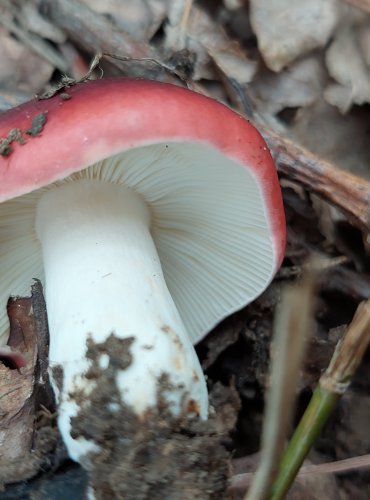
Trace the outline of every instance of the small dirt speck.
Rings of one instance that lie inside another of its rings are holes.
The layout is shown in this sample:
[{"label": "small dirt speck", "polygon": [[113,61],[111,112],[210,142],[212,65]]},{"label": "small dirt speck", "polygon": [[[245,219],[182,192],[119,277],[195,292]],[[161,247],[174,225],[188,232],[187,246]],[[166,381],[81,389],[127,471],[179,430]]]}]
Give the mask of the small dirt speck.
[{"label": "small dirt speck", "polygon": [[22,134],[22,131],[18,128],[14,128],[10,130],[7,137],[9,141],[16,141],[20,144],[24,144],[26,142]]},{"label": "small dirt speck", "polygon": [[170,336],[179,349],[179,350],[183,350],[184,347],[178,336],[174,330],[168,325],[164,325],[161,327],[161,331]]},{"label": "small dirt speck", "polygon": [[27,142],[25,138],[24,133],[30,136],[34,137],[38,135],[42,132],[44,126],[47,120],[47,112],[42,112],[44,113],[40,113],[33,118],[31,127],[23,131],[18,128],[14,128],[9,131],[6,137],[0,138],[0,156],[7,157],[13,152],[12,143],[17,142],[22,145],[23,145]]},{"label": "small dirt speck", "polygon": [[25,131],[28,135],[33,136],[33,137],[39,135],[42,131],[47,120],[47,112],[42,112],[35,116],[32,120],[32,124],[30,128]]},{"label": "small dirt speck", "polygon": [[63,367],[60,365],[56,365],[51,368],[51,372],[53,380],[55,383],[59,391],[62,391],[63,387],[63,377],[64,379]]},{"label": "small dirt speck", "polygon": [[188,402],[187,411],[190,415],[191,414],[199,415],[200,413],[199,405],[193,400],[191,400]]},{"label": "small dirt speck", "polygon": [[0,138],[0,155],[5,157],[10,155],[11,154],[13,150],[11,146],[11,144],[15,141],[19,142],[18,143],[23,145],[25,142],[22,132],[19,128],[12,128],[8,133],[7,137],[5,138]]},{"label": "small dirt speck", "polygon": [[10,145],[11,144],[11,140],[10,143],[7,138],[1,138],[0,141],[0,155],[6,157],[10,155],[12,151],[12,149]]}]

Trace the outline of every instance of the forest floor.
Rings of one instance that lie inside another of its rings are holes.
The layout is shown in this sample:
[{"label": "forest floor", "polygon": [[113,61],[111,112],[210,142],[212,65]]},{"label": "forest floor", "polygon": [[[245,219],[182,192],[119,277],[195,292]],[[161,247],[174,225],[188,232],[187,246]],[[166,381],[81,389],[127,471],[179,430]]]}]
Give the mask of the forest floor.
[{"label": "forest floor", "polygon": [[[368,0],[295,1],[241,0],[206,1],[116,0],[101,2],[94,0],[4,0],[0,8],[0,112],[54,89],[62,80],[66,86],[85,79],[122,75],[137,78],[150,78],[187,87],[221,101],[251,120],[265,137],[276,163],[282,187],[287,223],[287,247],[282,267],[267,290],[249,306],[223,321],[196,348],[209,384],[213,416],[207,425],[172,419],[163,407],[158,409],[158,427],[138,425],[129,408],[122,407],[116,421],[107,424],[117,432],[134,433],[138,453],[128,460],[123,450],[113,446],[109,461],[97,459],[89,479],[98,493],[97,498],[153,499],[212,498],[243,498],[246,487],[230,490],[230,480],[234,475],[257,470],[265,396],[268,385],[274,315],[284,288],[299,280],[313,257],[324,263],[315,283],[313,321],[299,381],[294,425],[298,422],[345,329],[351,321],[359,303],[370,297],[370,7]],[[31,362],[21,371],[0,362],[0,435],[17,444],[16,456],[0,460],[0,500],[83,498],[89,481],[83,469],[69,459],[56,429],[54,400],[47,386],[35,390],[35,372],[45,370],[45,333],[47,329],[41,286],[35,284],[30,298],[13,299],[8,307],[14,346]],[[368,351],[349,388],[317,440],[309,458],[311,463],[322,464],[370,454],[370,355]],[[321,470],[297,477],[289,499],[370,499],[370,466],[332,474]],[[95,427],[94,431],[104,439],[106,428]],[[164,486],[163,469],[170,469]],[[167,456],[169,439],[174,450]],[[83,434],[84,419],[78,429]]]}]

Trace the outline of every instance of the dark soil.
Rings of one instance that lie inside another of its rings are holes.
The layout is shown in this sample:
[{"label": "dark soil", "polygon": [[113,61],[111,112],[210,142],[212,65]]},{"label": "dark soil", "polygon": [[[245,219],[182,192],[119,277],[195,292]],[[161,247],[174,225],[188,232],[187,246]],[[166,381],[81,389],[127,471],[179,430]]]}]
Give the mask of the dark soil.
[{"label": "dark soil", "polygon": [[[223,418],[218,417],[212,412],[210,419],[206,422],[181,416],[177,419],[172,416],[161,394],[168,384],[165,375],[158,382],[158,406],[147,413],[144,419],[139,419],[129,407],[122,403],[115,380],[117,370],[127,368],[131,362],[130,347],[132,339],[120,340],[111,335],[105,343],[97,345],[89,343],[88,356],[93,363],[86,377],[99,380],[99,384],[89,397],[91,404],[81,410],[77,417],[72,420],[73,437],[82,436],[95,442],[101,448],[101,452],[91,453],[88,457],[89,483],[97,499],[118,498],[141,500],[148,499],[176,499],[187,498],[212,499],[222,498],[225,494],[229,472],[230,455],[225,446],[228,432],[234,427],[239,403],[236,393],[218,384],[214,389],[212,398],[218,406],[222,406]],[[98,359],[103,352],[110,356],[110,364],[106,370],[99,369]],[[108,409],[111,402],[115,403],[114,411]]]}]

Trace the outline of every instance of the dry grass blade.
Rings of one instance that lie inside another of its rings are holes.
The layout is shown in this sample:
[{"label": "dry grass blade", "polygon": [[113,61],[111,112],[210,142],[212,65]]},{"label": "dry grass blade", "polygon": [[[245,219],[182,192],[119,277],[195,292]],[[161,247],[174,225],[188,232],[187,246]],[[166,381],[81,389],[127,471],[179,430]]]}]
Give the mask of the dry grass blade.
[{"label": "dry grass blade", "polygon": [[313,272],[305,274],[302,284],[287,288],[283,293],[281,306],[275,321],[273,356],[272,367],[270,377],[270,385],[267,396],[262,438],[262,447],[260,464],[252,482],[250,489],[245,498],[249,500],[262,500],[266,498],[270,487],[277,473],[277,465],[282,454],[288,430],[291,420],[298,380],[303,357],[304,349],[308,335],[311,331],[313,290],[314,289]]},{"label": "dry grass blade", "polygon": [[362,360],[366,350],[370,343],[370,299],[361,303],[358,307],[354,317],[343,340],[339,343],[332,358],[330,365],[320,380],[320,385],[326,390],[338,394],[343,394],[348,387],[354,374]]}]

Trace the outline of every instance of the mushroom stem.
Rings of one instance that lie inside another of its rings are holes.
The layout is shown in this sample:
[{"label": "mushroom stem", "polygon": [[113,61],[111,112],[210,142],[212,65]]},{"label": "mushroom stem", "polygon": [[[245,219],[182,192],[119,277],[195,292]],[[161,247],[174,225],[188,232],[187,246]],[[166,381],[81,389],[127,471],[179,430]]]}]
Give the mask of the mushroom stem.
[{"label": "mushroom stem", "polygon": [[[166,373],[171,386],[164,395],[174,415],[184,411],[193,400],[201,418],[207,418],[208,400],[204,376],[198,359],[165,282],[156,248],[150,233],[150,210],[140,196],[124,186],[93,180],[81,180],[73,183],[66,183],[45,192],[38,203],[36,221],[37,233],[42,246],[45,273],[46,297],[50,335],[50,367],[60,365],[63,369],[63,385],[54,380],[53,385],[59,405],[59,427],[72,459],[79,461],[81,456],[94,447],[93,443],[71,438],[70,418],[78,414],[79,404],[76,392],[83,390],[87,395],[95,383],[83,376],[91,363],[86,358],[88,337],[96,343],[102,343],[112,334],[119,339],[134,338],[130,348],[132,362],[126,369],[119,372],[116,378],[123,402],[129,405],[141,417],[148,408],[156,404],[158,389],[158,379]],[[108,366],[110,357],[104,353],[99,360],[101,369]]]}]

